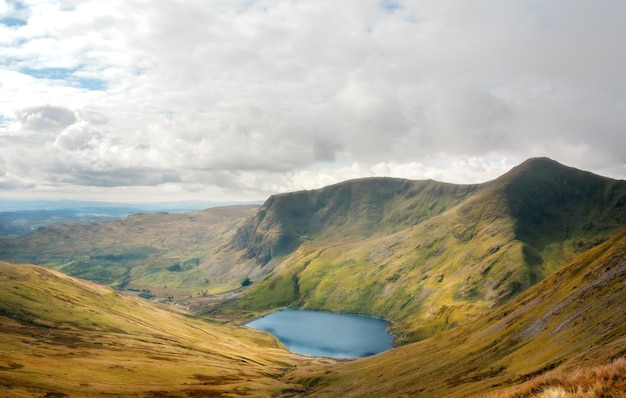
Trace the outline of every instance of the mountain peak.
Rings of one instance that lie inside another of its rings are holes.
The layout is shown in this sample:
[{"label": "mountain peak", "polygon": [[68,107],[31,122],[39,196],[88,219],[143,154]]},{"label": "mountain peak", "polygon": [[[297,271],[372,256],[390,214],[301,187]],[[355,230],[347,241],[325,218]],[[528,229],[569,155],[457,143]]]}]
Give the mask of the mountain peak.
[{"label": "mountain peak", "polygon": [[554,160],[547,157],[534,157],[526,160],[513,168],[496,180],[506,179],[524,174],[532,174],[538,176],[544,175],[545,173],[551,174],[556,172],[573,171],[579,171],[581,170],[566,166]]}]

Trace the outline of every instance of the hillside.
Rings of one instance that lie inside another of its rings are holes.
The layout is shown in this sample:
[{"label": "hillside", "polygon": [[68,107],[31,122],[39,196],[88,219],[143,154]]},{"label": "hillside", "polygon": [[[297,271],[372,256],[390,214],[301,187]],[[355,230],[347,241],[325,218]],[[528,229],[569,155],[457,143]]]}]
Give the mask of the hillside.
[{"label": "hillside", "polygon": [[[0,258],[37,262],[47,266],[0,264],[0,396],[80,396],[99,395],[157,397],[215,396],[391,396],[493,396],[619,396],[626,388],[626,182],[602,177],[543,158],[530,159],[494,181],[472,186],[385,178],[354,180],[316,190],[271,196],[263,206],[226,207],[185,214],[139,214],[113,223],[44,228],[23,237],[0,239]],[[237,321],[284,306],[378,315],[392,322],[398,348],[382,354],[350,362],[300,357],[286,352],[269,335],[233,325]],[[70,277],[70,273],[118,288],[149,289],[160,295],[196,296],[194,312],[211,316],[204,318],[178,311],[174,307],[126,296],[110,288]],[[210,293],[239,288],[244,277],[253,279],[250,287],[215,298]]]},{"label": "hillside", "polygon": [[303,390],[302,386],[281,381],[281,376],[294,366],[326,361],[297,357],[278,347],[276,341],[268,335],[246,328],[227,326],[174,311],[172,307],[161,306],[141,299],[123,296],[109,288],[72,278],[55,271],[32,265],[17,265],[0,262],[0,397],[19,397],[121,396],[128,397],[233,397],[247,395],[271,397],[284,393]]},{"label": "hillside", "polygon": [[434,182],[385,179],[356,180],[318,190],[285,194],[270,198],[253,218],[241,227],[233,239],[233,244],[249,257],[260,259],[260,267],[274,268],[271,274],[258,281],[231,306],[240,310],[258,312],[289,305],[307,308],[376,315],[393,321],[398,343],[420,340],[440,331],[466,323],[487,310],[507,302],[586,250],[604,241],[626,225],[626,183],[564,166],[544,157],[527,161],[496,180],[476,186],[459,186]]},{"label": "hillside", "polygon": [[506,304],[463,326],[440,333],[426,340],[401,347],[376,356],[346,363],[340,363],[321,370],[314,368],[299,368],[289,375],[289,381],[308,384],[315,388],[315,397],[349,397],[380,396],[397,397],[488,396],[495,397],[562,396],[619,397],[626,389],[626,230],[607,242],[587,252]]},{"label": "hillside", "polygon": [[375,356],[353,361],[340,361],[302,357],[285,352],[269,335],[250,329],[226,325],[178,312],[169,307],[122,295],[109,288],[73,278],[39,266],[0,263],[0,395],[8,397],[46,396],[50,397],[91,396],[159,397],[236,396],[281,397],[314,396],[459,397],[482,396],[499,397],[545,396],[619,396],[626,388],[626,298],[626,230],[603,244],[580,255],[572,262],[503,305],[487,312],[470,323],[439,333],[428,339],[403,346]]},{"label": "hillside", "polygon": [[[124,289],[150,290],[141,294],[185,300],[193,295],[194,309],[205,314],[253,315],[286,306],[375,315],[391,320],[398,344],[425,339],[438,332],[464,324],[509,301],[585,251],[601,243],[626,226],[626,183],[572,168],[546,158],[534,158],[523,163],[497,179],[483,184],[463,185],[389,178],[371,178],[348,181],[316,190],[287,193],[270,197],[262,206],[232,206],[184,214],[135,215],[113,223],[44,228],[26,236],[0,240],[0,259],[17,262],[34,262],[82,278]],[[239,288],[246,277],[253,282],[248,289],[223,303],[215,294]]]},{"label": "hillside", "polygon": [[136,214],[114,222],[83,225],[76,224],[42,228],[26,236],[0,239],[0,259],[15,262],[32,262],[44,265],[71,275],[119,288],[150,289],[161,296],[177,296],[230,289],[239,285],[246,271],[232,269],[232,259],[225,251],[222,257],[214,255],[215,251],[228,241],[239,225],[256,212],[258,206],[232,206],[211,208],[206,210],[180,214]]}]

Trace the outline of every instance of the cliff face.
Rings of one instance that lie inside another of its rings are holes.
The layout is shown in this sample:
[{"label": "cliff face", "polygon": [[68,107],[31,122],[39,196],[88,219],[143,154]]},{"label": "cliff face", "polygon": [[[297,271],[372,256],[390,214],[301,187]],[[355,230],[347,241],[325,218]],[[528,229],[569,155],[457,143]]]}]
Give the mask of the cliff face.
[{"label": "cliff face", "polygon": [[336,239],[356,239],[369,237],[377,234],[395,232],[410,227],[447,210],[469,196],[477,189],[478,185],[458,185],[441,183],[433,181],[415,181],[387,178],[370,178],[345,182],[317,190],[297,192],[272,196],[268,199],[255,216],[249,219],[238,231],[231,242],[237,250],[244,250],[246,258],[255,258],[259,264],[265,264],[273,258],[293,252],[302,242],[311,240],[324,241]]}]

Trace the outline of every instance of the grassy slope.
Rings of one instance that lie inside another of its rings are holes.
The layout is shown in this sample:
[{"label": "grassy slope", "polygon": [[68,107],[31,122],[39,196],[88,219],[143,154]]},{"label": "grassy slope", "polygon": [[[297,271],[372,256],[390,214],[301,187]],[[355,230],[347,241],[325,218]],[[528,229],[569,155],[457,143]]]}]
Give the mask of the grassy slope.
[{"label": "grassy slope", "polygon": [[[284,195],[266,204],[258,230],[269,231],[280,227],[276,220],[302,208],[298,216],[298,230],[311,237],[277,266],[272,277],[259,281],[234,304],[241,310],[264,311],[287,305],[375,315],[392,320],[399,343],[427,338],[435,333],[470,321],[490,308],[502,304],[542,279],[586,249],[601,242],[626,225],[626,183],[565,167],[547,159],[533,159],[500,178],[477,188],[473,186],[458,187],[429,181],[415,182],[411,188],[404,188],[409,182],[389,180],[359,180],[332,187],[330,194],[324,190]],[[311,207],[323,197],[335,197],[334,191],[342,188],[342,198],[353,198],[340,207],[327,200],[321,201],[326,207]],[[376,218],[369,216],[371,203],[376,203]],[[325,220],[319,234],[313,227]],[[336,208],[346,209],[337,213]],[[266,224],[268,218],[275,220]]]},{"label": "grassy slope", "polygon": [[[162,397],[207,396],[391,396],[469,396],[492,393],[502,396],[523,396],[525,391],[573,390],[595,378],[594,389],[609,395],[622,391],[625,381],[620,362],[609,365],[610,361],[624,357],[626,350],[626,295],[626,231],[582,256],[506,304],[464,326],[442,332],[427,340],[401,347],[373,357],[350,362],[310,359],[294,356],[277,347],[275,340],[257,331],[223,325],[184,315],[146,301],[123,296],[108,288],[75,279],[39,266],[0,264],[0,394],[9,397],[34,396],[99,396],[104,395]],[[572,369],[586,368],[584,375]]]},{"label": "grassy slope", "polygon": [[[267,310],[276,306],[289,305],[354,313],[364,313],[382,316],[395,322],[394,328],[400,342],[428,337],[436,332],[468,321],[494,303],[512,293],[514,277],[509,271],[517,264],[522,263],[521,244],[514,241],[512,222],[492,214],[472,223],[459,220],[470,216],[465,207],[481,213],[481,208],[494,205],[488,201],[488,195],[479,195],[464,207],[453,208],[418,225],[390,235],[331,245],[327,243],[309,242],[280,266],[276,276],[253,286],[240,300],[238,308]],[[475,235],[469,244],[463,236],[469,229]]]},{"label": "grassy slope", "polygon": [[201,291],[208,291],[232,288],[239,285],[245,270],[229,274],[232,262],[229,256],[215,257],[214,252],[228,240],[240,224],[257,210],[258,206],[232,206],[182,214],[142,214],[130,216],[123,220],[104,224],[73,225],[45,228],[23,237],[0,239],[0,259],[16,262],[34,262],[62,271],[67,274],[105,284],[138,288],[160,289],[176,296],[182,294],[197,294]]},{"label": "grassy slope", "polygon": [[[599,375],[596,381],[606,390],[605,395],[590,396],[619,396],[626,384],[623,362],[606,365],[626,355],[626,230],[602,245],[587,252],[557,272],[523,293],[510,302],[468,324],[436,335],[429,339],[398,348],[376,356],[330,367],[322,372],[315,368],[299,368],[290,374],[289,379],[316,387],[315,397],[336,396],[348,397],[381,396],[407,397],[417,395],[427,397],[455,396],[464,397],[497,392],[499,396],[527,396],[524,392],[532,391],[533,396],[556,387],[572,390],[577,378],[583,387],[583,376],[579,377],[582,367],[590,375],[598,365],[605,365],[614,370],[614,377],[604,380]],[[540,379],[533,379],[552,369],[559,370]]]},{"label": "grassy slope", "polygon": [[109,288],[72,278],[55,271],[32,265],[16,265],[0,262],[0,395],[4,397],[55,396],[103,396],[179,397],[192,396],[272,396],[290,391],[302,391],[302,386],[279,381],[285,371],[298,364],[311,363],[317,361],[294,356],[279,348],[275,340],[268,335],[251,329],[221,325],[180,313],[144,300],[123,296]]}]

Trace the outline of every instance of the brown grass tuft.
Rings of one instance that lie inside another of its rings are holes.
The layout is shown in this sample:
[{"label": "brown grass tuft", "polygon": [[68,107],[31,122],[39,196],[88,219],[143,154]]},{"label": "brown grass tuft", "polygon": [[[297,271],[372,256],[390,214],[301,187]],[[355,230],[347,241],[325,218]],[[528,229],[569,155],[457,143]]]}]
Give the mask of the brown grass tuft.
[{"label": "brown grass tuft", "polygon": [[557,369],[536,377],[520,385],[489,395],[490,398],[508,398],[512,397],[519,398],[531,397],[544,398],[593,398],[626,397],[626,357],[622,357],[609,364],[592,367],[582,368],[571,371]]}]

